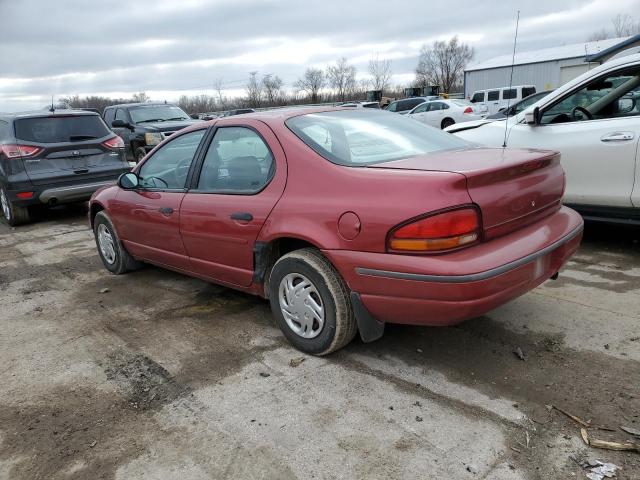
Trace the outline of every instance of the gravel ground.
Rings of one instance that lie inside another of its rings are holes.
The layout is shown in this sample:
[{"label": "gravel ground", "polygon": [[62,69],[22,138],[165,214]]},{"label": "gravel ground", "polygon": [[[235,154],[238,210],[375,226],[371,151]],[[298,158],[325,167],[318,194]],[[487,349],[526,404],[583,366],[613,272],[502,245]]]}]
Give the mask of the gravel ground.
[{"label": "gravel ground", "polygon": [[600,428],[590,428],[590,436],[605,440],[632,441],[620,426],[640,429],[640,231],[588,225],[582,248],[557,279],[483,317],[453,328],[423,328],[388,325],[384,338],[370,345],[357,341],[328,358],[306,357],[290,347],[275,326],[266,301],[152,267],[124,276],[111,276],[100,264],[82,207],[56,209],[35,224],[15,229],[0,227],[0,479],[82,479],[341,478],[392,479],[417,478],[490,479],[587,478],[577,462],[587,457],[617,464],[619,479],[640,479],[640,453],[596,450],[583,444],[577,424],[548,405],[554,405]]}]

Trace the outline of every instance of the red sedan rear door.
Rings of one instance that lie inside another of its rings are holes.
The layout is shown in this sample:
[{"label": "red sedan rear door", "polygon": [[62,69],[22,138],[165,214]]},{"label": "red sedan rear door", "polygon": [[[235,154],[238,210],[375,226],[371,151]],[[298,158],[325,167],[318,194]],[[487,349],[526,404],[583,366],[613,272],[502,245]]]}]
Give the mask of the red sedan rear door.
[{"label": "red sedan rear door", "polygon": [[286,183],[286,162],[284,152],[272,131],[260,121],[245,119],[239,122],[218,125],[208,146],[204,153],[198,175],[193,180],[192,186],[183,199],[180,211],[180,225],[182,238],[194,272],[227,284],[242,286],[251,285],[254,266],[253,255],[254,243],[266,219],[282,194]]}]

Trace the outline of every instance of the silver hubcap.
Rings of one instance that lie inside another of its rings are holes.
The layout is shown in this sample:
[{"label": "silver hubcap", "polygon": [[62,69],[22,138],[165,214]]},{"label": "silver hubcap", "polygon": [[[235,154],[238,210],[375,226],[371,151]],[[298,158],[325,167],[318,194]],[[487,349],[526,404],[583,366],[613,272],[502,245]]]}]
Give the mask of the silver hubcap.
[{"label": "silver hubcap", "polygon": [[100,224],[98,227],[98,243],[101,253],[103,257],[109,264],[114,264],[116,257],[114,242],[112,235],[104,224]]},{"label": "silver hubcap", "polygon": [[324,325],[325,313],[322,300],[314,284],[307,278],[303,275],[298,273],[289,273],[281,280],[279,288],[279,303],[284,319],[291,330],[301,337],[308,339],[314,338],[320,334]]},{"label": "silver hubcap", "polygon": [[0,190],[0,202],[2,209],[3,214],[6,219],[9,220],[11,216],[11,212],[8,200],[5,194],[4,190]]}]

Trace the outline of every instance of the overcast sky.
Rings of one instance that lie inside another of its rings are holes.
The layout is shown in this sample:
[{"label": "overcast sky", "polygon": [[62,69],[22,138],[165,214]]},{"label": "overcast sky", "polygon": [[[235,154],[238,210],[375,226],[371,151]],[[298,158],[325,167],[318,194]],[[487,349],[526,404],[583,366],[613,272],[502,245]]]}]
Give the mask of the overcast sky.
[{"label": "overcast sky", "polygon": [[475,62],[511,52],[517,9],[522,10],[518,51],[582,42],[594,31],[612,26],[610,20],[616,13],[628,13],[640,20],[640,0],[537,0],[533,1],[455,0],[438,3],[424,0],[381,1],[333,0],[156,0],[152,1],[62,0],[0,0],[0,112],[43,107],[52,96],[99,94],[124,97],[144,90],[155,100],[174,100],[181,94],[213,94],[213,81],[221,77],[228,95],[240,94],[249,72],[279,75],[289,88],[308,66],[323,67],[343,55],[357,66],[360,77],[365,77],[368,59],[378,52],[380,58],[391,58],[395,83],[409,83],[421,45],[456,35],[476,49]]}]

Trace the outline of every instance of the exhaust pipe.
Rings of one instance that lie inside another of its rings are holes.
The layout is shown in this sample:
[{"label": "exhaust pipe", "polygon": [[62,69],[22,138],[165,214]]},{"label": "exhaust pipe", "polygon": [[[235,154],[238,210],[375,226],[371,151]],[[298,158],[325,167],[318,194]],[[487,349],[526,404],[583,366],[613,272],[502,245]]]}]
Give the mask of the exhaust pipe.
[{"label": "exhaust pipe", "polygon": [[49,199],[48,204],[49,207],[53,207],[58,203],[57,198],[53,197],[54,198]]}]

